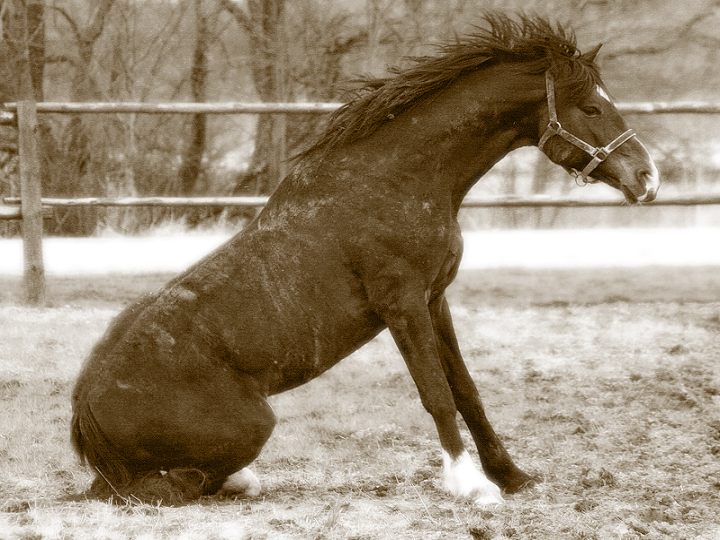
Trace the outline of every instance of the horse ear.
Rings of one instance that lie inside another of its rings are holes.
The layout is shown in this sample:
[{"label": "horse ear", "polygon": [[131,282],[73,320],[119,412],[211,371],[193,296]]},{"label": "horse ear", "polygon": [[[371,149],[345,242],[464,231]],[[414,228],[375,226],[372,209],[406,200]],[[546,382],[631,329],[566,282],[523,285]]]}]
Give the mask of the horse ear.
[{"label": "horse ear", "polygon": [[591,50],[583,55],[582,54],[582,58],[589,62],[594,62],[597,55],[599,51],[603,44],[604,43],[600,43],[597,45]]}]

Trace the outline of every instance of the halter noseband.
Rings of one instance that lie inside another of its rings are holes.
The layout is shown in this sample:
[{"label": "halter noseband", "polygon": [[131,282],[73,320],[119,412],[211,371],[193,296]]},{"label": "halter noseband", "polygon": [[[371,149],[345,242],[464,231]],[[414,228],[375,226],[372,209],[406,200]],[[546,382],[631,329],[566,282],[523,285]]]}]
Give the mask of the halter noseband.
[{"label": "halter noseband", "polygon": [[546,86],[549,120],[546,129],[538,143],[538,147],[541,151],[546,142],[556,134],[593,157],[580,173],[575,169],[571,169],[577,177],[581,176],[585,183],[592,182],[586,178],[598,165],[608,158],[611,153],[631,138],[635,137],[636,133],[633,129],[629,129],[618,136],[604,147],[597,147],[591,145],[564,129],[558,120],[555,102],[555,97],[554,80],[552,75],[548,70],[546,73]]}]

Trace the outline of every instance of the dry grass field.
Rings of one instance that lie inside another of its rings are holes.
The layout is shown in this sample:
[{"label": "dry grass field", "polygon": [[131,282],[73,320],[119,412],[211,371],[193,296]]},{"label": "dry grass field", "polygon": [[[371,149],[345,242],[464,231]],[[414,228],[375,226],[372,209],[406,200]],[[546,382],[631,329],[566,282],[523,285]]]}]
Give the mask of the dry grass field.
[{"label": "dry grass field", "polygon": [[720,268],[642,268],[629,270],[515,271],[511,270],[463,272],[449,294],[462,348],[495,426],[519,464],[544,480],[535,488],[509,497],[503,506],[480,509],[445,495],[439,487],[440,459],[437,438],[398,353],[386,332],[313,383],[271,399],[280,423],[254,468],[265,488],[259,499],[207,499],[184,507],[114,506],[77,497],[88,485],[91,475],[76,462],[68,441],[69,395],[82,359],[114,314],[139,293],[159,286],[168,276],[61,279],[50,280],[50,308],[34,309],[19,306],[17,281],[0,279],[0,538],[217,538],[418,539],[720,538]]}]

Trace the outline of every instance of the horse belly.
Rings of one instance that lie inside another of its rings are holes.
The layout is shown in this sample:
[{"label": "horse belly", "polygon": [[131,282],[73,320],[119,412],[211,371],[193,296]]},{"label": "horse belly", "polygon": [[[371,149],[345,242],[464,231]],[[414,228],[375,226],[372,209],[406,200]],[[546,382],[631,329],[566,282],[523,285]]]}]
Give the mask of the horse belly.
[{"label": "horse belly", "polygon": [[[311,262],[295,257],[293,268],[283,261],[277,260],[252,274],[233,281],[239,285],[231,291],[227,289],[207,307],[208,311],[229,349],[233,351],[235,367],[241,371],[255,374],[265,380],[269,393],[277,393],[297,386],[314,378],[371,339],[384,327],[370,307],[361,285],[341,264],[328,261],[318,265],[319,256]],[[313,273],[300,270],[312,268]]]},{"label": "horse belly", "polygon": [[385,327],[374,316],[363,318],[349,318],[340,320],[336,319],[308,327],[305,332],[288,342],[288,346],[273,360],[274,371],[277,375],[269,393],[278,393],[298,386],[310,381],[329,369],[376,336]]},{"label": "horse belly", "polygon": [[[384,328],[379,319],[358,298],[348,298],[337,291],[320,292],[315,290],[309,293],[301,291],[284,299],[278,295],[273,300],[242,310],[234,320],[221,323],[224,330],[226,343],[233,352],[235,368],[263,379],[270,395],[296,387],[318,376],[378,334]],[[253,298],[257,300],[262,297],[256,294]]]}]

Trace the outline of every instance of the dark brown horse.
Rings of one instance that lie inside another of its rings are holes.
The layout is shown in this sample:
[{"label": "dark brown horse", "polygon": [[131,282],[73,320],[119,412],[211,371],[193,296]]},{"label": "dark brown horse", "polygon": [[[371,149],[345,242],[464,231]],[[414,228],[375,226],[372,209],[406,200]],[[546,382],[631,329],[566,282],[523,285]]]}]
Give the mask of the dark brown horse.
[{"label": "dark brown horse", "polygon": [[[463,248],[457,216],[461,201],[472,185],[511,149],[540,143],[551,161],[622,190],[629,203],[653,201],[659,185],[657,171],[647,151],[627,127],[605,91],[592,54],[579,54],[572,33],[541,19],[487,15],[487,28],[443,48],[437,57],[417,59],[414,65],[390,78],[368,81],[356,97],[333,116],[324,136],[300,157],[258,218],[235,237],[154,294],[144,297],[119,315],[86,361],[73,393],[72,440],[77,451],[97,472],[92,491],[99,496],[118,496],[175,503],[222,490],[258,493],[260,484],[245,467],[255,459],[274,428],[275,417],[266,397],[299,386],[319,375],[388,327],[418,388],[422,404],[435,421],[442,451],[444,485],[452,495],[472,498],[479,504],[502,502],[501,491],[514,492],[533,480],[515,465],[486,418],[481,401],[461,355],[444,292],[455,275]],[[458,410],[474,438],[483,468],[474,466],[457,429]]]}]

